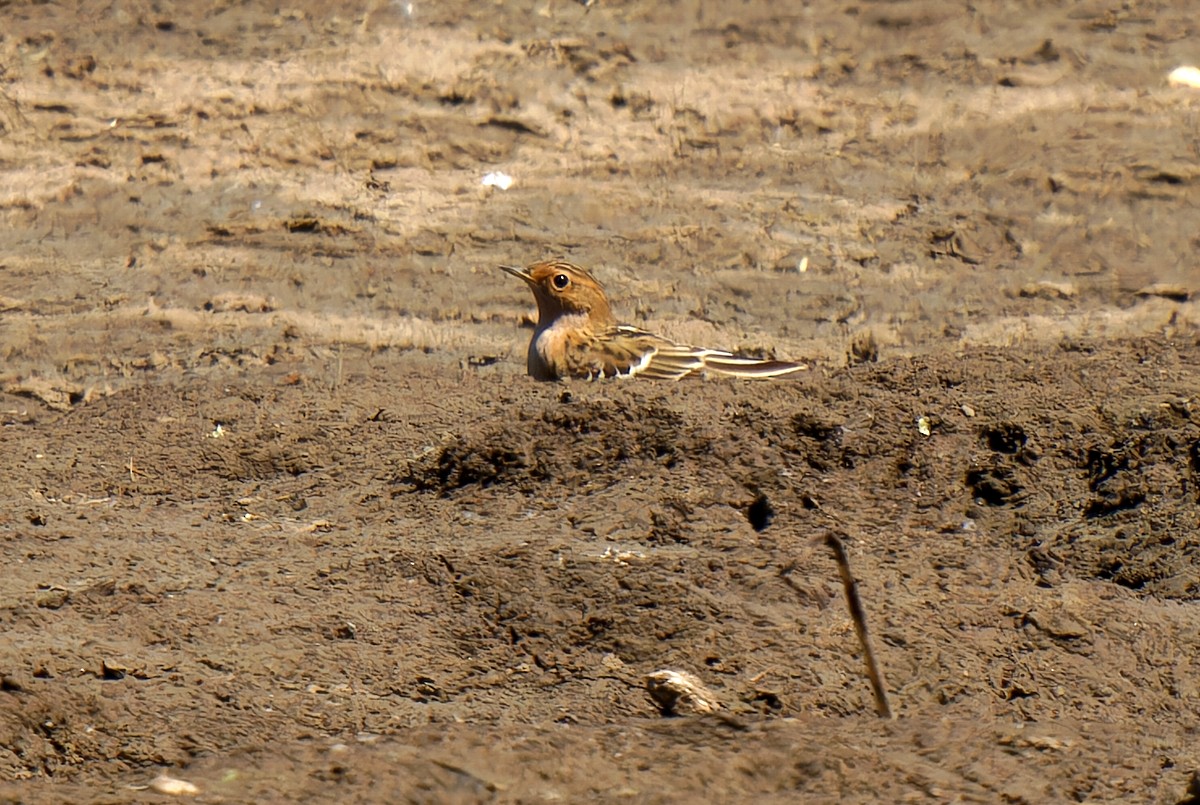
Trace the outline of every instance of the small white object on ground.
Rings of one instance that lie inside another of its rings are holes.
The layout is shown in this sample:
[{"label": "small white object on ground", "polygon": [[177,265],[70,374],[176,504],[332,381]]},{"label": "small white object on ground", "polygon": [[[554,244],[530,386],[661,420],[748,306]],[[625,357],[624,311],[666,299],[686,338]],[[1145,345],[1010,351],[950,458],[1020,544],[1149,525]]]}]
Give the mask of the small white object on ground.
[{"label": "small white object on ground", "polygon": [[512,177],[502,172],[489,172],[483,178],[481,184],[486,187],[496,187],[501,190],[506,190],[510,188],[514,181]]},{"label": "small white object on ground", "polygon": [[162,794],[180,796],[193,796],[200,793],[200,789],[194,784],[187,781],[171,777],[164,772],[159,774],[150,784],[151,789]]},{"label": "small white object on ground", "polygon": [[1188,65],[1178,67],[1168,75],[1168,84],[1177,87],[1184,86],[1197,89],[1200,89],[1200,68]]},{"label": "small white object on ground", "polygon": [[646,675],[644,681],[646,691],[664,716],[676,715],[683,711],[687,711],[697,714],[707,714],[721,709],[715,695],[710,691],[695,677],[689,673],[664,669]]}]

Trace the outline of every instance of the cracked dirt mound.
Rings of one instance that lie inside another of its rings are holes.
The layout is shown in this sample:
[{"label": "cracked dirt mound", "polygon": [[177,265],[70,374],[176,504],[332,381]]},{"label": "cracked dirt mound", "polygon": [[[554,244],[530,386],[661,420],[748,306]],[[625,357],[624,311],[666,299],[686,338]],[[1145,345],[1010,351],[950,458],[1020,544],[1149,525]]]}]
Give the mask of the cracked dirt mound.
[{"label": "cracked dirt mound", "polygon": [[[113,396],[65,417],[45,411],[25,428],[50,435],[41,458],[17,471],[38,492],[5,520],[21,577],[37,581],[5,610],[26,662],[6,673],[8,775],[59,779],[58,795],[134,779],[144,766],[175,765],[214,796],[249,797],[275,775],[299,774],[287,791],[327,792],[344,785],[412,791],[400,770],[428,767],[430,792],[582,791],[617,774],[634,793],[667,783],[680,798],[717,786],[729,797],[795,789],[826,797],[927,789],[1032,799],[1091,789],[1113,795],[1161,774],[1151,742],[1184,740],[1178,705],[1192,695],[1190,660],[1171,648],[1195,639],[1194,596],[1196,542],[1182,530],[1169,553],[1131,529],[1195,516],[1191,458],[1200,436],[1187,392],[1200,372],[1194,349],[1140,342],[1097,346],[1081,374],[1076,349],[977,352],[815,373],[804,383],[538,385],[515,376],[499,396],[495,371],[473,371],[439,394],[435,422],[403,420],[426,392],[416,362],[360,357],[348,366],[354,394],[333,405],[325,389],[290,382],[290,369],[235,386],[200,379]],[[902,725],[876,721],[833,563],[815,538],[830,530],[847,535]],[[660,724],[642,688],[642,675],[663,667],[692,669],[723,704],[718,722]],[[1098,511],[1097,466],[1118,466],[1096,448],[1134,444],[1149,477],[1167,479],[1132,507]],[[533,783],[510,764],[560,763],[565,752],[588,774]],[[1094,770],[1127,760],[1130,742],[1147,750],[1123,785],[1098,784]],[[905,772],[897,777],[829,775],[851,761]],[[737,778],[699,773],[715,757],[744,769]],[[1155,731],[1127,734],[1145,710],[1158,713]],[[1098,740],[1097,728],[1124,723],[1122,740]],[[134,470],[105,459],[132,449]],[[1022,772],[1000,759],[1015,745]],[[131,424],[122,432],[100,426],[120,417]],[[1187,764],[1186,740],[1171,756]]]},{"label": "cracked dirt mound", "polygon": [[[1131,400],[1059,391],[1049,408],[1041,378],[1079,371],[1074,349],[1052,348],[1039,356],[1035,373],[999,352],[970,354],[946,367],[921,360],[906,362],[901,377],[893,367],[860,368],[822,384],[811,382],[770,390],[768,400],[735,386],[746,398],[684,415],[616,389],[600,400],[579,401],[567,390],[553,406],[506,410],[502,424],[484,423],[411,463],[402,487],[449,496],[498,486],[535,499],[569,488],[583,493],[635,482],[725,492],[718,500],[746,511],[782,498],[801,508],[819,506],[820,488],[840,476],[869,476],[874,495],[882,489],[932,491],[943,514],[962,513],[946,525],[971,530],[982,524],[1011,535],[1015,545],[1023,545],[1041,573],[1111,581],[1128,588],[1171,598],[1194,599],[1200,566],[1191,526],[1200,497],[1200,427],[1188,378],[1198,365],[1190,347],[1181,352],[1149,342],[1137,346],[1138,370],[1128,367],[1128,354],[1090,354],[1086,374],[1117,384],[1157,372],[1156,382]],[[928,459],[927,445],[933,435],[957,448],[957,460],[940,466]],[[895,407],[905,393],[930,400],[927,409]]]}]

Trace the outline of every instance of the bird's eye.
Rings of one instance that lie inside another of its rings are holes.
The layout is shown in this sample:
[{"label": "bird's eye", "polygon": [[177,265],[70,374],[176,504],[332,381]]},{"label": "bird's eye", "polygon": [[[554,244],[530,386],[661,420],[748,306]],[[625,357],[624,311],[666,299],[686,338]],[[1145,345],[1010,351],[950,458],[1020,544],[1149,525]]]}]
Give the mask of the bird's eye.
[{"label": "bird's eye", "polygon": [[569,277],[566,274],[560,273],[553,277],[552,281],[555,287],[560,290],[564,289],[569,285],[570,281]]}]

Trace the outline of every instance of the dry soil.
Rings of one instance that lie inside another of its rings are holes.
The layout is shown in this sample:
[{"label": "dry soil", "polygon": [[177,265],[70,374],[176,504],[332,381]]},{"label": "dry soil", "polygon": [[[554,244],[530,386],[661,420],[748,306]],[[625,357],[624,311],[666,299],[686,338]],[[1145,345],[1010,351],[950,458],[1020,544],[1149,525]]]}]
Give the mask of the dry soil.
[{"label": "dry soil", "polygon": [[[209,3],[0,3],[0,801],[163,801],[149,785],[160,771],[197,786],[199,802],[959,801],[966,802],[1196,802],[1200,711],[1200,91],[1167,85],[1170,69],[1200,59],[1195,3],[881,2],[573,2]],[[800,381],[537,384],[523,373],[533,307],[528,291],[494,267],[557,256],[592,267],[627,320],[691,342],[810,361]],[[826,534],[846,541],[886,674],[896,720],[877,718]],[[644,693],[643,676],[663,668],[693,673],[722,705],[715,714],[661,716]],[[481,184],[489,171],[513,177],[507,191]]]}]

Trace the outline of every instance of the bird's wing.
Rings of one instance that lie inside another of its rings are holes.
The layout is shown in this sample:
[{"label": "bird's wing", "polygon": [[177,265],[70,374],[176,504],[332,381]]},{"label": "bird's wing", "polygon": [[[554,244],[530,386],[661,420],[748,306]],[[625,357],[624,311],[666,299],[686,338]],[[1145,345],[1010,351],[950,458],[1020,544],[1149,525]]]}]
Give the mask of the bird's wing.
[{"label": "bird's wing", "polygon": [[697,373],[747,378],[769,378],[785,376],[807,368],[804,364],[744,357],[723,351],[684,345],[629,325],[617,325],[598,335],[589,338],[585,348],[569,351],[574,357],[567,373],[573,377],[597,378],[637,376],[650,379],[677,380]]},{"label": "bird's wing", "polygon": [[640,376],[655,379],[677,380],[704,371],[707,350],[664,341],[658,344],[642,368],[636,373]]},{"label": "bird's wing", "polygon": [[676,343],[666,338],[629,325],[619,325],[609,330],[608,338],[614,342],[634,345],[641,353],[641,359],[629,368],[628,375],[660,380],[678,380],[704,370],[706,356],[713,351]]},{"label": "bird's wing", "polygon": [[568,336],[567,348],[563,351],[566,363],[563,374],[573,377],[589,379],[630,377],[635,376],[657,379],[679,379],[701,368],[703,363],[686,347],[680,347],[669,340],[631,326],[615,325],[601,332]]},{"label": "bird's wing", "polygon": [[581,332],[568,334],[564,345],[562,375],[586,379],[625,377],[643,373],[660,345],[671,343],[632,327],[614,326],[598,333]]},{"label": "bird's wing", "polygon": [[807,365],[794,362],[753,358],[734,354],[726,351],[679,344],[628,326],[615,328],[654,346],[642,369],[630,373],[645,377],[677,380],[689,375],[696,374],[737,377],[751,379],[766,379],[786,376],[808,369]]}]

